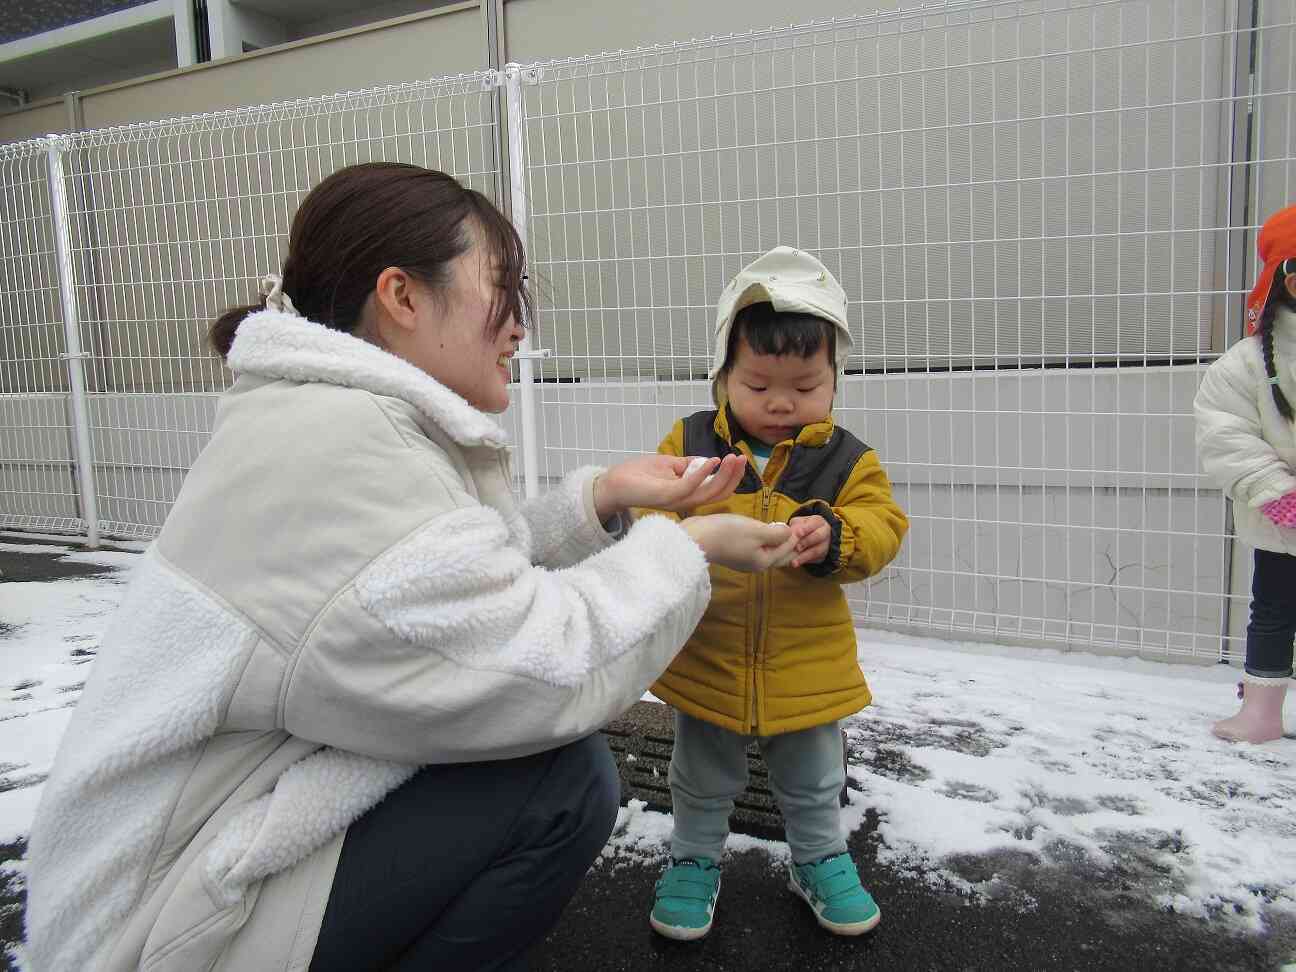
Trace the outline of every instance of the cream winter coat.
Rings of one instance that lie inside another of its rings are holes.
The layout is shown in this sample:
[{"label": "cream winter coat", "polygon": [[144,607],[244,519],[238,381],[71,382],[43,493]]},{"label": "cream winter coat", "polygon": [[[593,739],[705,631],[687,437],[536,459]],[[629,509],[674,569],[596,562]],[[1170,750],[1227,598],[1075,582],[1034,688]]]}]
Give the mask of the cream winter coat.
[{"label": "cream winter coat", "polygon": [[[1252,336],[1240,341],[1208,368],[1194,402],[1199,456],[1209,477],[1232,499],[1236,536],[1245,543],[1269,551],[1296,555],[1296,530],[1277,526],[1260,511],[1263,505],[1296,490],[1296,425],[1282,416],[1272,398],[1259,338]],[[1296,405],[1296,314],[1281,307],[1274,320],[1274,349],[1279,385],[1289,401]]]},{"label": "cream winter coat", "polygon": [[360,340],[295,317],[264,310],[242,323],[229,358],[238,380],[221,402],[212,439],[193,467],[160,536],[136,572],[60,748],[30,839],[28,950],[34,972],[304,970],[309,966],[346,827],[424,764],[506,758],[542,751],[588,735],[636,701],[684,643],[709,602],[708,572],[702,552],[679,526],[662,516],[642,520],[617,544],[593,516],[592,470],[580,470],[543,498],[516,509],[510,497],[503,435],[497,424],[412,366]]}]

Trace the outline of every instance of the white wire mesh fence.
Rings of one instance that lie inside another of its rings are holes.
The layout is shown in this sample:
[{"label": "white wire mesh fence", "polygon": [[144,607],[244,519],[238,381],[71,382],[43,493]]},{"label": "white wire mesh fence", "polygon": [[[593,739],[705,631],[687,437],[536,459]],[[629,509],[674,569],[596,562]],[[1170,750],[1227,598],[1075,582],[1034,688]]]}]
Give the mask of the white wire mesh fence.
[{"label": "white wire mesh fence", "polygon": [[187,471],[208,437],[218,394],[231,379],[219,360],[205,348],[206,327],[226,308],[253,302],[260,276],[279,269],[296,205],[315,184],[344,165],[377,160],[407,162],[446,171],[493,197],[498,196],[494,75],[485,73],[72,136],[66,147],[71,254],[83,345],[92,352],[88,377],[95,474],[101,528],[110,535],[147,538],[159,529]]},{"label": "white wire mesh fence", "polygon": [[[551,355],[527,366],[508,420],[535,489],[577,466],[654,449],[674,419],[711,405],[706,374],[714,303],[738,268],[780,242],[814,251],[847,288],[856,350],[836,398],[836,419],[877,449],[913,528],[894,567],[852,593],[861,620],[920,629],[1193,656],[1237,655],[1245,616],[1246,553],[1232,550],[1224,499],[1198,476],[1189,407],[1204,366],[1239,335],[1257,222],[1289,201],[1296,132],[1292,126],[1295,14],[1289,1],[1222,5],[1214,0],[951,0],[907,10],[509,70],[509,118],[496,117],[495,72],[72,136],[61,142],[76,340],[84,350],[97,528],[114,537],[153,536],[210,428],[217,395],[230,377],[202,345],[207,324],[225,307],[250,302],[260,275],[278,268],[292,211],[308,189],[343,164],[389,158],[442,169],[515,208],[541,298],[531,341]],[[0,377],[0,527],[83,532],[69,374],[44,141],[0,148]],[[507,120],[512,169],[499,166]]]},{"label": "white wire mesh fence", "polygon": [[1204,366],[1238,334],[1253,223],[1290,200],[1293,7],[1264,3],[1263,30],[1237,20],[1239,6],[1212,0],[949,3],[640,51],[546,63],[525,93],[530,249],[543,288],[539,340],[554,353],[542,366],[540,468],[551,481],[576,465],[655,447],[677,417],[711,406],[707,382],[714,302],[734,272],[774,244],[791,244],[817,253],[848,290],[856,349],[837,397],[836,419],[878,449],[913,529],[895,566],[853,593],[860,617],[894,625],[1179,654],[1236,653],[1245,589],[1231,573],[1223,498],[1197,476],[1190,404]]},{"label": "white wire mesh fence", "polygon": [[66,345],[60,301],[50,194],[47,145],[41,140],[0,147],[0,334],[0,528],[83,532],[87,526],[79,511],[73,456]]}]

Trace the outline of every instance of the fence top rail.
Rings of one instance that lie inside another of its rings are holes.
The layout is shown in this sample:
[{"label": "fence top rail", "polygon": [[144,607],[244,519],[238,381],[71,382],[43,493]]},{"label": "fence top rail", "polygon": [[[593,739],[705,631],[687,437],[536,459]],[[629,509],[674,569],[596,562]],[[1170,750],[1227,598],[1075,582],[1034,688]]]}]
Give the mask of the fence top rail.
[{"label": "fence top rail", "polygon": [[50,145],[50,138],[35,138],[3,144],[0,144],[0,162],[21,160],[34,157],[48,152]]},{"label": "fence top rail", "polygon": [[[47,145],[54,138],[70,149],[93,148],[170,137],[194,135],[349,111],[404,105],[421,101],[464,95],[495,88],[499,83],[499,74],[491,69],[456,75],[373,87],[253,106],[245,106],[213,112],[122,125],[35,140],[35,144]],[[10,146],[0,146],[1,153]]]}]

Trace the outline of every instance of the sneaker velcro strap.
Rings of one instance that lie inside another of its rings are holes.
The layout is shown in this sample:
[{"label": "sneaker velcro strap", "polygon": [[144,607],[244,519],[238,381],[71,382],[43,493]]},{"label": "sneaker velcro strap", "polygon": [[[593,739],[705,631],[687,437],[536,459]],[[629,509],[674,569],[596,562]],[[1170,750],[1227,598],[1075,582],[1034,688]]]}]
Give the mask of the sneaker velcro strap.
[{"label": "sneaker velcro strap", "polygon": [[863,889],[856,873],[838,872],[821,881],[819,885],[821,895],[828,901],[851,895]]},{"label": "sneaker velcro strap", "polygon": [[699,890],[688,890],[675,887],[667,889],[659,889],[658,898],[710,902],[712,898],[713,888],[703,887]]},{"label": "sneaker velcro strap", "polygon": [[813,892],[823,900],[828,901],[852,894],[858,890],[862,890],[857,873],[853,865],[834,865],[829,864],[816,866],[809,871],[810,882]]},{"label": "sneaker velcro strap", "polygon": [[658,896],[693,900],[710,901],[715,891],[716,883],[704,876],[678,872],[682,869],[675,868],[657,882]]}]

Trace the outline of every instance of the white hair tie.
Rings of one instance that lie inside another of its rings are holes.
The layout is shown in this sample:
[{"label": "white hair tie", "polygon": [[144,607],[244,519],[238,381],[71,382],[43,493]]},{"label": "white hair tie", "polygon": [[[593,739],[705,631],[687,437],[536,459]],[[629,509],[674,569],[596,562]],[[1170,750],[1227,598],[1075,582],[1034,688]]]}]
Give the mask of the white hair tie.
[{"label": "white hair tie", "polygon": [[265,306],[269,309],[296,316],[301,316],[295,307],[291,299],[283,290],[281,276],[274,274],[267,274],[260,281],[259,294],[265,298]]}]

